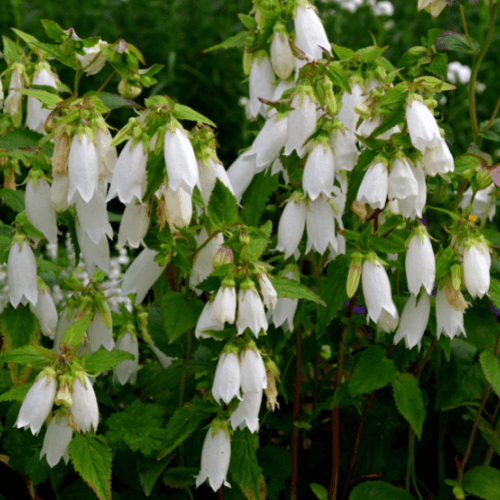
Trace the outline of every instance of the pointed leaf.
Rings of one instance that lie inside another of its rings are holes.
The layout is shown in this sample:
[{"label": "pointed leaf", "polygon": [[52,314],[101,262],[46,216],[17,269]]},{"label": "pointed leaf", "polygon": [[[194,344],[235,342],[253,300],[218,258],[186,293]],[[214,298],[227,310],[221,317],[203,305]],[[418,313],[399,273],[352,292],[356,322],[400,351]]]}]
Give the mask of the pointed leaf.
[{"label": "pointed leaf", "polygon": [[228,188],[217,178],[216,183],[209,200],[208,207],[208,215],[211,223],[217,228],[224,228],[236,222],[238,214],[237,200]]},{"label": "pointed leaf", "polygon": [[133,360],[134,358],[133,354],[124,351],[116,350],[109,351],[102,346],[101,349],[93,353],[82,356],[80,359],[84,363],[84,367],[91,372],[95,374],[105,372],[109,370],[125,360]]},{"label": "pointed leaf", "polygon": [[413,496],[401,489],[386,482],[380,481],[368,481],[356,486],[352,491],[349,497],[349,500],[415,500]]},{"label": "pointed leaf", "polygon": [[468,493],[486,500],[500,500],[500,470],[487,466],[477,466],[464,473],[462,484],[464,490]]},{"label": "pointed leaf", "polygon": [[487,380],[491,385],[496,394],[500,397],[500,361],[490,350],[486,350],[481,353],[480,358],[480,362],[485,376]]}]

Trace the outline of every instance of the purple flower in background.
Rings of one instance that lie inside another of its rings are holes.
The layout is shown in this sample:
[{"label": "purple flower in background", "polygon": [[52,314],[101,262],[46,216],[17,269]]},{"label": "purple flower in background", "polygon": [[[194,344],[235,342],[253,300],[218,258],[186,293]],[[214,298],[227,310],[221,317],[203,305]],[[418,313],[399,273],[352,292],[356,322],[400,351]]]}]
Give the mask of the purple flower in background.
[{"label": "purple flower in background", "polygon": [[[359,305],[355,305],[353,309],[353,312],[359,315],[366,314],[366,308],[363,306]],[[350,301],[345,301],[344,303],[344,307],[346,307],[348,306]]]}]

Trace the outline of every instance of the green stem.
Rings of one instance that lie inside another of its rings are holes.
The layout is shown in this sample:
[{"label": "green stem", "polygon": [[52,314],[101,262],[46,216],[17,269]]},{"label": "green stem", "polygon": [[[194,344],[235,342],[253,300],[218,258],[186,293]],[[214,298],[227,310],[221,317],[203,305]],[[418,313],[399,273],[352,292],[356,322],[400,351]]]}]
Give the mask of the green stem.
[{"label": "green stem", "polygon": [[471,41],[466,21],[465,14],[462,4],[459,5],[461,17],[464,28],[465,35],[469,45],[471,49],[475,56],[477,55]]},{"label": "green stem", "polygon": [[74,88],[74,96],[76,97],[78,96],[78,92],[79,84],[81,78],[83,74],[83,70],[79,69],[81,70],[77,70],[75,77]]},{"label": "green stem", "polygon": [[[492,458],[494,452],[494,448],[490,446],[487,453],[484,461],[484,465],[488,466],[489,465]],[[499,417],[494,428],[495,433],[498,435],[500,434],[500,419]],[[500,401],[499,399],[499,403],[500,405]]]},{"label": "green stem", "polygon": [[14,19],[15,24],[17,28],[21,28],[22,24],[21,0],[10,0],[10,2],[12,6],[12,8]]},{"label": "green stem", "polygon": [[117,72],[116,69],[112,71],[112,72],[107,78],[101,86],[97,91],[96,94],[98,94],[103,91],[112,78],[116,73]]},{"label": "green stem", "polygon": [[59,500],[60,498],[58,493],[58,489],[55,483],[55,481],[53,475],[52,469],[49,469],[49,479],[51,487],[55,495],[55,500]]}]

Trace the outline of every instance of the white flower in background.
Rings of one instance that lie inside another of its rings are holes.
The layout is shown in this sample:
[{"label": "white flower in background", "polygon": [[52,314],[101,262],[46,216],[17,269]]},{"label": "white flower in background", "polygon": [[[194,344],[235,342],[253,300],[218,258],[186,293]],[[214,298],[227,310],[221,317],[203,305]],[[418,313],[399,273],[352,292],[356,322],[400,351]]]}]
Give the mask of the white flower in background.
[{"label": "white flower in background", "polygon": [[442,139],[437,122],[431,110],[422,102],[418,100],[413,100],[406,106],[406,119],[409,133],[412,145],[423,153],[428,149],[432,149],[438,146]]},{"label": "white flower in background", "polygon": [[241,335],[248,327],[257,338],[262,329],[266,334],[268,325],[262,301],[257,291],[253,288],[249,288],[245,290],[240,288],[238,299],[238,316],[236,321],[236,325],[238,330],[237,335]]},{"label": "white flower in background", "polygon": [[463,65],[459,61],[455,61],[448,64],[447,74],[447,78],[449,82],[454,83],[458,80],[461,84],[465,84],[469,83],[471,75],[471,68],[467,66]]},{"label": "white flower in background", "polygon": [[226,479],[231,453],[231,445],[230,438],[222,428],[214,437],[212,434],[212,427],[210,427],[205,438],[202,451],[201,464],[201,469],[199,474],[196,479],[196,487],[198,488],[207,478],[214,492],[218,491],[222,486],[231,487]]},{"label": "white flower in background", "polygon": [[251,348],[249,348],[240,353],[241,379],[241,386],[243,394],[250,392],[257,393],[267,388],[267,379],[266,370],[259,350]]},{"label": "white flower in background", "polygon": [[135,385],[138,370],[139,352],[139,346],[137,337],[129,332],[125,332],[117,341],[114,350],[127,352],[133,355],[135,359],[122,361],[115,366],[113,370],[113,381],[119,381],[120,385],[124,385],[128,382]]},{"label": "white flower in background", "polygon": [[335,2],[339,4],[341,8],[347,9],[350,13],[354,13],[364,2],[364,0],[334,0]]},{"label": "white flower in background", "polygon": [[269,309],[274,309],[276,306],[278,298],[277,293],[272,283],[267,275],[263,271],[258,277],[258,281],[259,283],[264,305]]},{"label": "white flower in background", "polygon": [[303,158],[308,149],[309,144],[304,146],[307,139],[315,132],[317,120],[316,109],[316,105],[308,94],[301,97],[298,92],[292,100],[291,107],[294,108],[288,115],[288,120],[287,141],[286,139],[284,154],[289,156],[295,149],[299,157]]},{"label": "white flower in background", "polygon": [[106,202],[101,191],[97,190],[88,202],[84,201],[77,191],[74,198],[76,211],[82,230],[86,232],[90,239],[94,244],[98,244],[105,234],[111,239],[113,238],[113,230],[108,220],[108,216]]},{"label": "white flower in background", "polygon": [[276,249],[282,252],[285,254],[284,258],[287,259],[296,251],[302,237],[304,231],[306,220],[306,207],[304,201],[299,201],[298,203],[292,199],[287,204],[281,216],[278,228],[278,243]]},{"label": "white flower in background", "polygon": [[[288,328],[289,331],[293,331],[293,320],[298,304],[298,299],[282,298],[278,298],[275,308],[269,311],[268,315],[272,320],[276,328],[283,326],[284,329]],[[284,276],[287,278],[297,280],[294,272],[290,271]],[[285,324],[286,321],[286,328]]]},{"label": "white flower in background", "polygon": [[434,287],[435,275],[435,258],[429,237],[424,228],[420,232],[421,238],[418,233],[414,234],[409,243],[405,259],[405,267],[409,291],[414,295],[418,295],[422,285],[430,296]]},{"label": "white flower in background", "polygon": [[455,309],[448,301],[446,297],[445,288],[437,290],[436,296],[436,318],[437,322],[436,333],[438,340],[442,332],[452,339],[461,332],[466,336],[466,334],[463,323],[463,319],[464,313]]},{"label": "white flower in background", "polygon": [[[477,192],[473,202],[471,214],[481,219],[487,216],[491,222],[496,212],[496,206],[491,203],[491,196],[495,187],[493,183],[485,189],[481,190]],[[459,206],[463,211],[470,203],[472,198],[472,188],[470,187],[465,191]]]},{"label": "white flower in background", "polygon": [[392,16],[394,13],[394,8],[393,4],[389,1],[380,1],[382,2],[370,1],[370,5],[373,15],[378,16]]},{"label": "white flower in background", "polygon": [[84,375],[84,382],[83,385],[79,378],[74,379],[72,391],[72,404],[70,408],[70,412],[74,422],[83,432],[87,432],[91,430],[92,425],[94,432],[97,430],[99,415],[98,406],[93,387],[87,375]]},{"label": "white flower in background", "polygon": [[116,147],[110,145],[113,139],[113,137],[104,122],[102,128],[98,125],[96,132],[95,140],[96,142],[96,150],[99,166],[99,179],[105,178],[107,182],[111,182],[111,177],[118,159]]},{"label": "white flower in background", "polygon": [[148,155],[142,142],[140,142],[132,148],[132,138],[126,144],[119,156],[112,175],[110,188],[106,200],[109,201],[117,195],[123,204],[129,204],[135,199],[142,201],[147,185],[146,167],[148,159]]},{"label": "white flower in background", "polygon": [[356,200],[361,204],[367,203],[374,209],[378,208],[383,209],[386,203],[388,192],[388,171],[386,166],[381,162],[375,162],[370,165],[365,174],[358,191]]},{"label": "white flower in background", "polygon": [[168,186],[162,190],[166,206],[166,214],[167,220],[172,231],[175,231],[175,228],[182,228],[188,226],[192,218],[192,200],[191,196],[183,187],[179,187],[175,193],[169,186]]},{"label": "white flower in background", "polygon": [[332,56],[332,48],[326,33],[322,22],[312,5],[308,4],[305,8],[299,5],[297,8],[297,13],[294,22],[296,35],[295,44],[310,60],[317,60],[322,58],[323,54],[322,47]]},{"label": "white flower in background", "polygon": [[164,155],[168,177],[168,181],[171,191],[176,192],[180,186],[191,196],[193,188],[199,182],[199,174],[195,154],[190,140],[186,132],[183,128],[179,126],[173,131],[167,129],[165,133],[164,144]]},{"label": "white flower in background", "polygon": [[427,196],[427,190],[424,170],[421,163],[417,162],[416,166],[410,163],[410,168],[411,168],[418,185],[418,192],[416,196],[409,196],[403,199],[395,200],[398,204],[401,214],[405,219],[417,217],[422,218],[422,212],[426,204]]},{"label": "white flower in background", "polygon": [[238,405],[235,411],[231,415],[230,419],[233,430],[239,429],[242,430],[246,427],[253,433],[257,432],[259,428],[259,420],[258,416],[262,400],[263,390],[256,392],[247,392],[243,394],[243,399]]},{"label": "white flower in background", "polygon": [[220,161],[215,161],[211,158],[208,158],[208,165],[205,165],[202,161],[198,160],[197,163],[199,175],[199,185],[202,198],[207,207],[208,203],[216,182],[217,177],[233,194],[235,194],[230,180],[228,174]]},{"label": "white flower in background", "polygon": [[98,189],[98,160],[95,146],[85,133],[80,138],[76,134],[72,140],[69,154],[68,165],[69,188],[68,195],[68,203],[73,204],[76,192],[78,192],[83,200],[88,203]]},{"label": "white flower in background", "polygon": [[330,195],[333,189],[335,170],[334,158],[332,148],[319,142],[309,153],[304,169],[302,184],[304,191],[312,201],[316,200],[320,194]]},{"label": "white flower in background", "polygon": [[55,397],[57,384],[55,378],[44,375],[36,381],[29,390],[26,395],[21,406],[18,417],[14,425],[14,427],[27,429],[29,427],[34,435],[38,434],[44,422],[51,411]]},{"label": "white flower in background", "polygon": [[272,85],[275,79],[274,73],[269,58],[265,56],[260,58],[258,54],[254,59],[250,70],[249,81],[249,95],[250,95],[248,107],[250,118],[256,118],[260,114],[265,116],[266,105],[259,101],[258,97],[268,100],[272,98],[274,88]]},{"label": "white flower in background", "polygon": [[[41,134],[46,135],[46,132],[44,126],[47,119],[51,113],[51,110],[46,108],[42,108],[42,102],[32,96],[28,96],[27,103],[26,127]],[[32,85],[48,86],[57,89],[57,83],[54,75],[50,70],[50,65],[43,63],[38,65],[33,78]]]},{"label": "white flower in background", "polygon": [[204,307],[198,320],[195,330],[195,334],[196,338],[216,338],[209,335],[211,334],[203,333],[207,330],[222,331],[224,328],[224,323],[216,319],[212,319],[212,314],[213,302],[207,302]]},{"label": "white flower in background", "polygon": [[61,176],[54,174],[51,185],[50,190],[50,204],[54,211],[59,212],[63,212],[67,210],[70,205],[68,202],[69,182],[69,178],[67,175]]},{"label": "white flower in background", "polygon": [[226,286],[222,285],[219,289],[212,304],[211,311],[211,319],[215,321],[224,322],[234,324],[235,320],[236,306],[236,290],[234,286]]},{"label": "white flower in background", "polygon": [[95,267],[96,265],[107,274],[110,272],[110,260],[109,245],[107,237],[103,236],[97,244],[92,241],[88,235],[87,232],[82,229],[78,217],[76,220],[76,231],[78,242],[79,243],[87,271],[90,276],[94,276]]},{"label": "white flower in background", "polygon": [[403,199],[409,196],[417,196],[418,192],[418,183],[406,158],[402,157],[395,160],[391,167],[388,179],[388,195],[390,200],[395,199]]},{"label": "white flower in background", "polygon": [[63,458],[67,465],[69,461],[69,455],[68,448],[73,436],[73,431],[68,424],[67,417],[63,414],[59,420],[56,413],[49,424],[45,434],[42,448],[40,452],[40,461],[44,455],[50,467],[54,467]]},{"label": "white flower in background", "polygon": [[337,115],[337,119],[341,121],[346,128],[352,132],[356,131],[356,125],[359,119],[359,115],[354,108],[364,100],[362,87],[358,84],[354,84],[351,89],[351,94],[344,91],[341,101],[342,106]]},{"label": "white flower in background", "polygon": [[87,329],[88,341],[91,353],[99,350],[102,345],[109,351],[110,351],[116,346],[112,336],[112,327],[107,327],[102,320],[101,314],[96,309],[94,316]]},{"label": "white flower in background", "polygon": [[417,344],[420,351],[421,346],[421,340],[425,331],[429,319],[430,311],[430,297],[425,292],[416,305],[416,295],[411,294],[403,310],[400,323],[393,342],[397,344],[400,340],[404,338],[407,349],[411,349]]},{"label": "white flower in background", "polygon": [[285,32],[276,31],[273,36],[270,49],[272,67],[274,71],[280,79],[286,80],[292,73],[295,67],[295,58],[290,47],[288,38]]},{"label": "white flower in background", "polygon": [[[83,50],[85,53],[84,55],[76,54],[82,68],[88,76],[96,74],[102,69],[106,62],[106,57],[102,54],[101,49],[102,46],[108,46],[107,42],[100,40],[99,39],[98,43],[91,47],[84,47]],[[75,34],[72,39],[81,40]]]},{"label": "white flower in background", "polygon": [[375,264],[368,259],[363,262],[362,277],[362,287],[368,311],[367,320],[371,319],[377,324],[384,310],[394,318],[398,318],[398,312],[392,299],[390,283],[388,276],[383,266],[378,259],[375,259]]},{"label": "white flower in background", "polygon": [[31,311],[37,318],[39,322],[41,332],[45,335],[53,339],[55,335],[55,331],[58,323],[58,316],[56,306],[48,288],[44,284],[42,289],[38,291],[38,299],[34,307],[31,303],[29,306]]},{"label": "white flower in background", "polygon": [[337,172],[343,170],[352,171],[356,165],[359,154],[358,149],[356,145],[357,139],[352,131],[338,129],[330,135],[330,140],[334,153],[335,168]]},{"label": "white flower in background", "polygon": [[145,246],[143,240],[146,235],[149,228],[150,216],[150,209],[149,205],[135,200],[126,205],[120,224],[118,238],[118,247],[123,247],[127,242],[131,248],[138,248],[141,244]]},{"label": "white flower in background", "polygon": [[323,255],[330,244],[337,248],[337,243],[335,235],[334,211],[328,199],[321,197],[316,200],[309,202],[306,214],[307,240],[306,255],[313,247],[319,254]]},{"label": "white flower in background", "polygon": [[32,250],[27,240],[21,241],[22,246],[15,240],[9,251],[7,270],[8,284],[11,304],[16,309],[20,302],[25,305],[29,302],[35,307],[38,297],[37,268],[35,258]]},{"label": "white flower in background", "polygon": [[454,160],[444,139],[441,139],[435,148],[427,150],[423,153],[423,165],[426,172],[429,176],[433,177],[437,174],[443,175],[449,172],[454,172]]},{"label": "white flower in background", "polygon": [[240,363],[237,355],[231,352],[221,354],[215,373],[212,389],[213,396],[216,402],[220,404],[221,398],[224,403],[229,404],[234,397],[237,397],[241,402],[240,391],[241,380],[240,367]]},{"label": "white flower in background", "polygon": [[162,266],[157,263],[154,259],[159,252],[145,248],[135,259],[127,270],[122,279],[122,292],[125,296],[130,293],[136,293],[136,298],[135,305],[140,304],[150,289],[158,279],[166,268],[166,265]]},{"label": "white flower in background", "polygon": [[57,226],[56,213],[52,207],[51,202],[51,190],[49,185],[46,180],[42,178],[38,179],[36,186],[33,185],[33,179],[29,178],[26,186],[25,197],[25,201],[26,215],[28,219],[47,239],[51,243],[57,243]]},{"label": "white flower in background", "polygon": [[[224,242],[224,238],[222,233],[218,233],[215,237],[210,240],[200,251],[197,251],[193,259],[193,266],[189,284],[194,287],[208,277],[209,274],[214,270],[213,265],[213,259],[216,252]],[[198,248],[209,238],[205,227],[202,227],[200,233],[194,237]]]},{"label": "white flower in background", "polygon": [[24,66],[20,64],[14,64],[9,84],[7,97],[4,102],[4,113],[8,114],[12,116],[22,113],[21,105],[23,94],[14,89],[21,89],[25,87],[23,74],[24,70]]},{"label": "white flower in background", "polygon": [[473,298],[477,297],[481,298],[488,293],[490,285],[490,275],[491,259],[490,252],[486,245],[480,241],[472,241],[465,249],[463,255],[463,269],[465,285],[468,291]]},{"label": "white flower in background", "polygon": [[250,184],[256,172],[256,155],[254,154],[250,155],[242,154],[233,162],[227,171],[227,174],[233,189],[233,193],[239,203],[244,193]]}]

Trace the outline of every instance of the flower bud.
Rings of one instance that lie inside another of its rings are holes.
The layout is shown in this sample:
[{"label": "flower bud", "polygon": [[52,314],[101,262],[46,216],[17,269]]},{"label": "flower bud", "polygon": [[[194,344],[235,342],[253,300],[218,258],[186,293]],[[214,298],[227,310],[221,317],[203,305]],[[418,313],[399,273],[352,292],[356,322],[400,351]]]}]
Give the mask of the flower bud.
[{"label": "flower bud", "polygon": [[129,82],[126,78],[122,78],[119,83],[118,87],[118,91],[120,95],[127,99],[133,99],[139,96],[142,91],[142,87],[139,85],[135,85]]},{"label": "flower bud", "polygon": [[234,260],[233,252],[229,246],[221,246],[216,252],[213,259],[213,264],[214,270],[221,266],[228,264],[233,264]]},{"label": "flower bud", "polygon": [[292,73],[295,67],[295,59],[291,50],[286,33],[276,31],[273,36],[270,49],[272,67],[274,71],[280,79],[287,79]]},{"label": "flower bud", "polygon": [[72,393],[73,403],[70,408],[71,415],[75,423],[83,432],[87,432],[91,430],[91,426],[96,431],[97,429],[99,417],[98,405],[92,385],[87,375],[83,376],[84,382],[82,383],[79,378],[75,378],[73,384],[73,391]]},{"label": "flower bud", "polygon": [[347,295],[350,300],[356,292],[358,288],[361,275],[361,267],[363,259],[363,255],[359,252],[353,252],[347,280]]},{"label": "flower bud", "polygon": [[489,187],[492,182],[492,178],[491,173],[489,170],[481,170],[481,171],[477,173],[477,186],[479,190],[483,190]]}]

